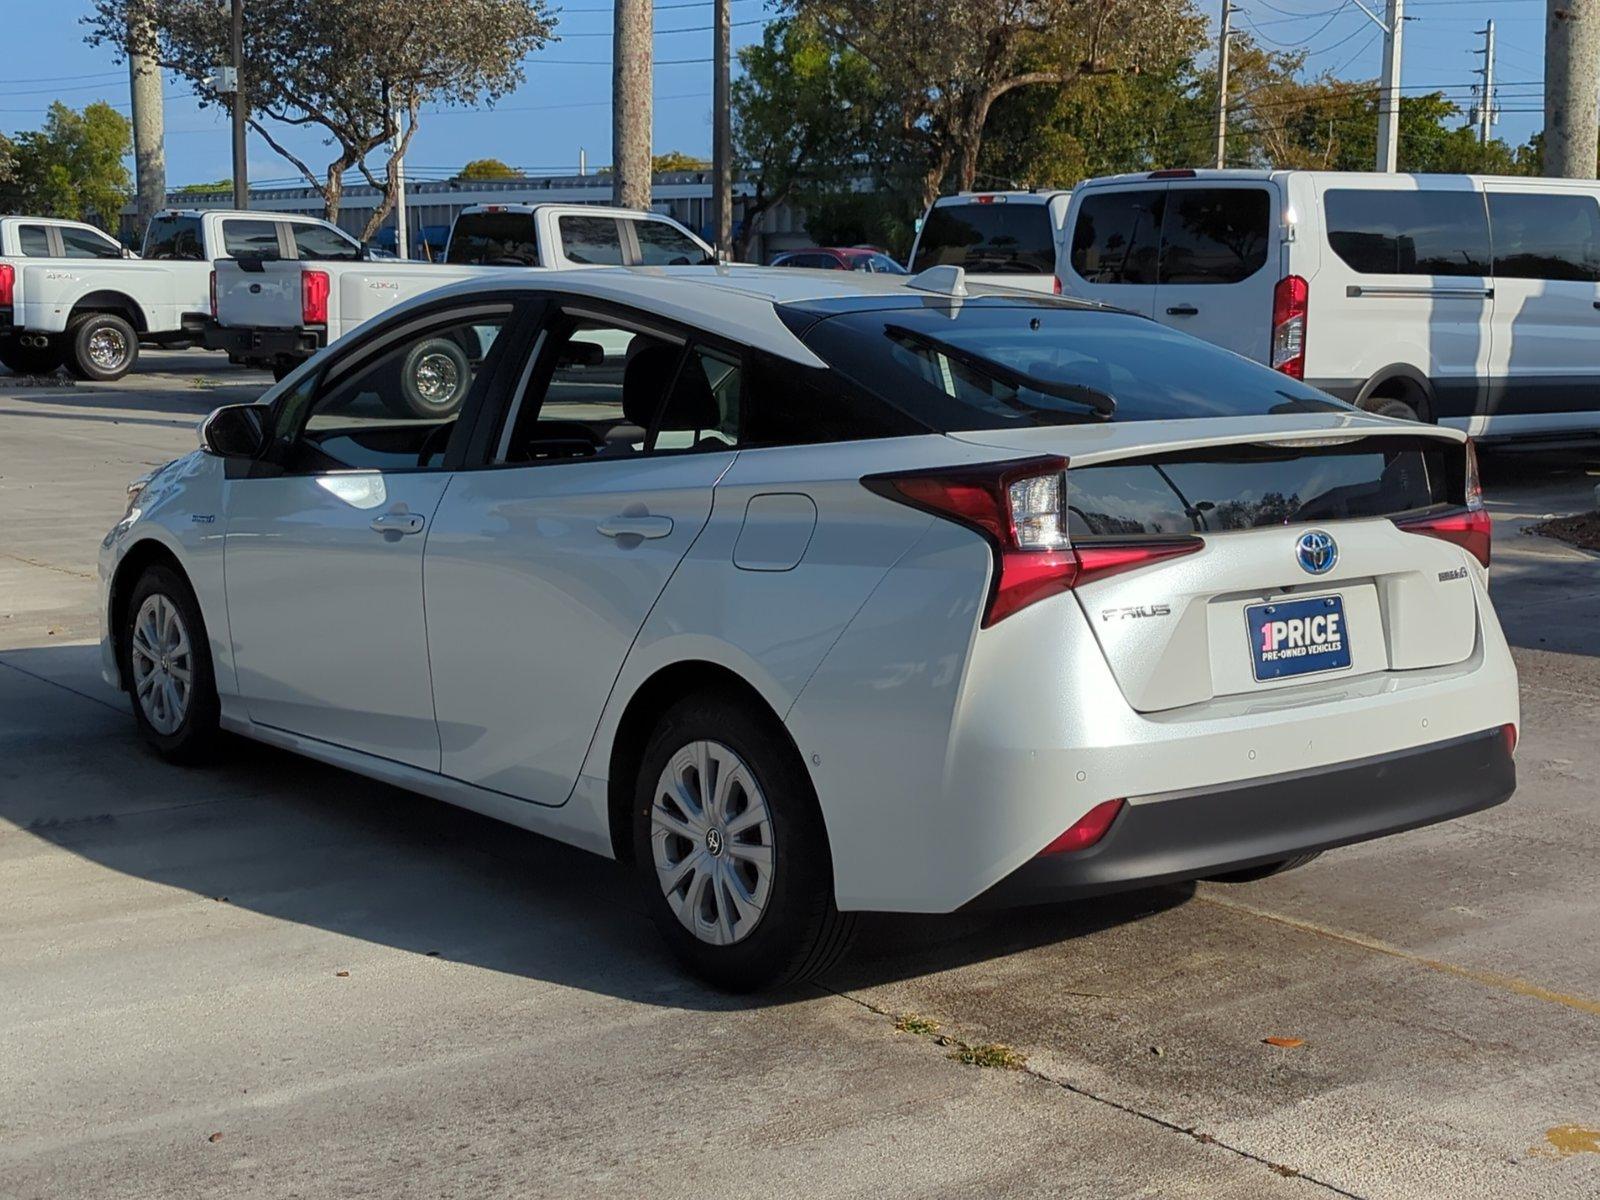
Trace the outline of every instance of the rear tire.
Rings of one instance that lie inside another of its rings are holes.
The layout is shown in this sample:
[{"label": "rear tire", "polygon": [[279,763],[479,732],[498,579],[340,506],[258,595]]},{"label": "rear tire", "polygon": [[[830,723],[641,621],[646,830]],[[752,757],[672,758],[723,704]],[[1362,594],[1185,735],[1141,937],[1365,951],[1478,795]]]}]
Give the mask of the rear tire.
[{"label": "rear tire", "polygon": [[1361,402],[1359,407],[1364,411],[1377,415],[1416,422],[1422,418],[1414,407],[1403,399],[1391,396],[1371,396]]},{"label": "rear tire", "polygon": [[63,364],[64,350],[58,339],[53,339],[46,347],[23,346],[15,339],[0,341],[0,362],[17,375],[43,375],[53,373]]},{"label": "rear tire", "polygon": [[131,324],[118,313],[97,312],[82,314],[73,318],[67,330],[68,365],[73,374],[82,379],[94,381],[114,381],[126,375],[137,362],[139,351],[137,335]]},{"label": "rear tire", "polygon": [[203,619],[189,583],[177,572],[159,563],[146,569],[131,593],[120,634],[119,654],[136,721],[142,737],[166,759],[178,762],[203,761],[213,755],[220,739],[220,707]]},{"label": "rear tire", "polygon": [[1253,882],[1304,866],[1320,856],[1320,852],[1314,852],[1209,877],[1207,881],[1232,884]]},{"label": "rear tire", "polygon": [[400,389],[405,413],[420,418],[442,418],[455,414],[470,388],[473,376],[472,366],[465,350],[451,338],[439,337],[429,339],[415,346],[404,358],[400,372]]},{"label": "rear tire", "polygon": [[834,903],[830,848],[810,779],[792,743],[774,720],[762,720],[728,696],[706,693],[685,698],[664,715],[645,749],[635,787],[632,821],[635,867],[650,915],[671,949],[692,972],[722,990],[746,992],[782,986],[812,977],[834,964],[847,948],[856,927],[855,915],[840,913]]}]

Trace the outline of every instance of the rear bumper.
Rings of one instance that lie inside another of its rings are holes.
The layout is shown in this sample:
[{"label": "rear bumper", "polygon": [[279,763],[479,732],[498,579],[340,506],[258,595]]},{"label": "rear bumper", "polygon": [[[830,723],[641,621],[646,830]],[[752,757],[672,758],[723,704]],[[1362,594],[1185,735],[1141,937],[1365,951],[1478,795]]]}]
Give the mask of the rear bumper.
[{"label": "rear bumper", "polygon": [[1514,759],[1500,728],[1321,769],[1254,779],[1239,784],[1131,798],[1100,843],[1085,851],[1034,858],[970,903],[975,908],[1025,906],[1198,878],[1259,865],[1420,827],[1491,807],[1508,799],[1516,787]]},{"label": "rear bumper", "polygon": [[325,345],[326,334],[321,329],[224,327],[213,323],[206,327],[200,339],[207,349],[225,351],[231,359],[253,363],[271,364],[282,358],[299,360],[310,357]]}]

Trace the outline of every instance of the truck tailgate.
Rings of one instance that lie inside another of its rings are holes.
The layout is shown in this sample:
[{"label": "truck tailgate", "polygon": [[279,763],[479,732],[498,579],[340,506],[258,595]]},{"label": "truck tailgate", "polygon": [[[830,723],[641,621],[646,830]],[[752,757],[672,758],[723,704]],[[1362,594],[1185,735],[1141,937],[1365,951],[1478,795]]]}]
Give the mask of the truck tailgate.
[{"label": "truck tailgate", "polygon": [[223,259],[214,263],[216,278],[216,320],[224,327],[247,328],[292,328],[302,325],[301,271],[306,264],[295,261],[268,261],[246,270],[236,261]]}]

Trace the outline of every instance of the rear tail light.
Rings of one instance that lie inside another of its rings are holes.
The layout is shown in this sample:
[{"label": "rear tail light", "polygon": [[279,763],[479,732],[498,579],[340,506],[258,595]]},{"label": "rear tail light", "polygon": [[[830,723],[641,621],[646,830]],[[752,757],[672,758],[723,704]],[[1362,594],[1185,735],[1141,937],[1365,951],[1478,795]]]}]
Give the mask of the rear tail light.
[{"label": "rear tail light", "polygon": [[1053,276],[1053,293],[1058,296],[1063,294],[1062,284],[1059,276]]},{"label": "rear tail light", "polygon": [[1518,742],[1518,729],[1514,723],[1508,723],[1501,727],[1501,735],[1506,745],[1508,755],[1514,756]]},{"label": "rear tail light", "polygon": [[1460,545],[1470,553],[1486,568],[1490,565],[1491,551],[1491,521],[1488,513],[1481,508],[1456,510],[1439,515],[1407,520],[1399,520],[1395,523],[1405,532],[1432,536]]},{"label": "rear tail light", "polygon": [[1273,368],[1295,379],[1304,379],[1309,286],[1305,279],[1298,276],[1288,276],[1278,281],[1274,293],[1271,348]]},{"label": "rear tail light", "polygon": [[981,626],[987,628],[1036,601],[1101,578],[1201,549],[1199,537],[1071,546],[1066,533],[1066,459],[1054,456],[1041,457],[968,467],[943,468],[863,478],[863,485],[878,494],[966,526],[983,536],[992,549],[995,564]]},{"label": "rear tail light", "polygon": [[303,270],[302,275],[302,323],[308,325],[322,325],[328,322],[328,303],[330,291],[330,279],[327,272],[315,270]]},{"label": "rear tail light", "polygon": [[216,320],[218,313],[217,280],[216,270],[210,271],[209,282],[209,304],[211,317]]},{"label": "rear tail light", "polygon": [[1097,805],[1039,852],[1039,857],[1087,849],[1096,844],[1103,838],[1125,805],[1124,799],[1111,799]]},{"label": "rear tail light", "polygon": [[14,267],[10,264],[0,262],[0,307],[12,307],[14,298],[15,274]]}]

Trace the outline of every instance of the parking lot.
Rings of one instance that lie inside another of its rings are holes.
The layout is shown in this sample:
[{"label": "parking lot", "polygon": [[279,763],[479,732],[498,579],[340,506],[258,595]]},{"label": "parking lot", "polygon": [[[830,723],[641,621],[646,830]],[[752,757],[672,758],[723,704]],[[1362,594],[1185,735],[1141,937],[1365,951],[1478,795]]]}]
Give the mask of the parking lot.
[{"label": "parking lot", "polygon": [[1600,1195],[1600,557],[1522,531],[1533,520],[1592,508],[1600,460],[1571,456],[1491,460],[1487,481],[1496,534],[1493,594],[1522,676],[1520,788],[1510,804],[1449,824],[1331,853],[1301,870],[1255,884],[1172,887],[1028,913],[875,919],[825,986],[753,1001],[708,992],[678,973],[616,866],[494,822],[275,751],[242,743],[222,765],[189,771],[163,765],[138,741],[125,701],[98,677],[95,553],[132,477],[192,448],[196,420],[216,405],[253,398],[270,380],[197,352],[156,353],[120,384],[34,387],[0,373],[0,1181],[5,1197],[621,1195],[1240,1197],[1576,1197]]}]

